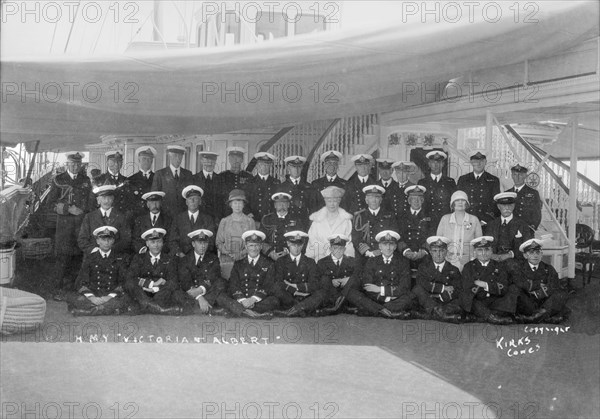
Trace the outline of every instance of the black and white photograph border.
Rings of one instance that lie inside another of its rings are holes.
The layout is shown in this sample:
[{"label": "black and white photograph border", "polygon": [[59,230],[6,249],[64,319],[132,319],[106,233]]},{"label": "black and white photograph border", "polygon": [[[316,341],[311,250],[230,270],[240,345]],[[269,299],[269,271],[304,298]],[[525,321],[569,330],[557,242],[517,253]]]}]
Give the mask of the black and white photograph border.
[{"label": "black and white photograph border", "polygon": [[[594,1],[401,1],[1,0],[0,53],[0,418],[600,418],[600,3]],[[337,276],[319,260],[331,263],[353,261],[350,270]]]}]

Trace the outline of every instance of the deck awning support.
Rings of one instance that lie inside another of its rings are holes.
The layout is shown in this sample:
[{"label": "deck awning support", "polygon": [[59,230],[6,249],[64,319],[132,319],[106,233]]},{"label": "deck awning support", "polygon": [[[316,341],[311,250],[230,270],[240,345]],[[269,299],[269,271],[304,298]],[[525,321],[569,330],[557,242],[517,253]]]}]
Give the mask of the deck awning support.
[{"label": "deck awning support", "polygon": [[575,258],[577,211],[577,178],[578,174],[577,169],[577,149],[575,145],[576,143],[578,120],[576,114],[571,120],[571,145],[570,168],[570,183],[569,190],[571,191],[569,195],[568,224],[569,249],[568,256],[568,278],[575,278]]}]

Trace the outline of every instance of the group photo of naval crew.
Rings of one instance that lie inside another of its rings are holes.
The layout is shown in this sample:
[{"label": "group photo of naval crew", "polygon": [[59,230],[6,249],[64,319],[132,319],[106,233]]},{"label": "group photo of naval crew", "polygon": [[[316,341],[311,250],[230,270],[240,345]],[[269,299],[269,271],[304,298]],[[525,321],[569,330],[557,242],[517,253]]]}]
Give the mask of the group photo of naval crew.
[{"label": "group photo of naval crew", "polygon": [[[448,155],[438,149],[425,154],[429,171],[415,184],[408,179],[416,170],[415,163],[360,154],[350,157],[356,170],[347,180],[338,175],[342,153],[327,149],[319,157],[325,175],[309,183],[301,176],[307,158],[295,154],[282,159],[288,173],[283,180],[272,175],[277,158],[269,152],[255,153],[256,175],[242,170],[246,150],[236,146],[226,149],[230,169],[216,173],[218,153],[200,151],[202,169],[196,174],[181,166],[187,149],[177,145],[167,146],[168,166],[152,171],[156,152],[151,146],[138,151],[138,171],[127,178],[122,174],[123,156],[116,150],[105,154],[107,171],[87,177],[81,152],[67,152],[67,170],[55,178],[48,198],[59,219],[56,232],[57,254],[53,278],[53,298],[66,301],[73,316],[120,314],[207,315],[242,316],[252,318],[327,316],[342,313],[398,319],[433,319],[452,323],[485,322],[501,325],[516,323],[562,323],[567,315],[567,295],[553,266],[542,261],[543,243],[534,236],[541,219],[542,204],[538,192],[524,183],[529,169],[518,164],[511,168],[514,187],[501,192],[499,178],[486,171],[487,157],[478,151],[470,156],[471,172],[454,179],[443,174]],[[68,186],[70,194],[61,193]]]}]

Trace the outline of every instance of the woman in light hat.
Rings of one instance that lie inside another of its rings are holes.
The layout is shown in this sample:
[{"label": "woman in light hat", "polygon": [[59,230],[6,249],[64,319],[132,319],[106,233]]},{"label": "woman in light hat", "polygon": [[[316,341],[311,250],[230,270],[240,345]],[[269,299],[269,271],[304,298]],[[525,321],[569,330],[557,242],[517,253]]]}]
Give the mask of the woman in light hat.
[{"label": "woman in light hat", "polygon": [[462,271],[463,266],[472,259],[472,254],[470,242],[476,238],[482,236],[482,229],[479,219],[474,215],[467,213],[469,206],[468,198],[465,192],[459,190],[453,193],[451,197],[450,207],[453,212],[449,214],[444,215],[440,221],[437,230],[437,235],[449,238],[451,242],[448,246],[448,252],[446,260],[456,266]]},{"label": "woman in light hat", "polygon": [[[350,237],[352,232],[352,215],[339,206],[345,189],[335,186],[328,186],[320,192],[325,201],[325,206],[318,211],[310,215],[309,219],[312,223],[308,232],[309,238],[306,251],[306,255],[317,261],[330,254],[330,244],[328,237],[335,234],[342,234]],[[355,252],[351,241],[347,241],[345,255],[353,257]]]},{"label": "woman in light hat", "polygon": [[225,279],[229,279],[232,267],[235,261],[245,257],[246,251],[241,237],[244,232],[255,228],[255,224],[254,220],[243,212],[244,207],[247,202],[246,196],[244,191],[240,189],[233,189],[229,194],[227,204],[232,209],[232,213],[220,221],[216,238],[216,245],[219,251],[222,275]]}]

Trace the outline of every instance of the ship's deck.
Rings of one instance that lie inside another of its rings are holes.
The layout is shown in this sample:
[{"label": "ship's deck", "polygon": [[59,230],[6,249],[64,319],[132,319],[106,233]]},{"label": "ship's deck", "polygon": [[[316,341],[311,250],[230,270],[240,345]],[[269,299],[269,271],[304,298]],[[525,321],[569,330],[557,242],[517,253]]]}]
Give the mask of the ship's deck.
[{"label": "ship's deck", "polygon": [[[591,284],[582,289],[581,277],[574,280],[576,290],[568,304],[573,311],[566,325],[500,326],[477,324],[454,325],[432,321],[400,321],[353,316],[345,314],[321,318],[256,320],[200,316],[174,317],[148,316],[71,317],[65,304],[49,300],[45,323],[32,333],[3,337],[1,349],[2,417],[20,417],[24,409],[39,409],[40,416],[52,417],[58,405],[64,418],[72,404],[73,416],[92,416],[100,407],[103,417],[127,416],[138,417],[261,417],[316,417],[540,417],[599,417],[600,392],[600,307],[600,276],[597,271]],[[44,295],[49,292],[45,275],[51,269],[50,260],[18,264],[15,286]]]}]

